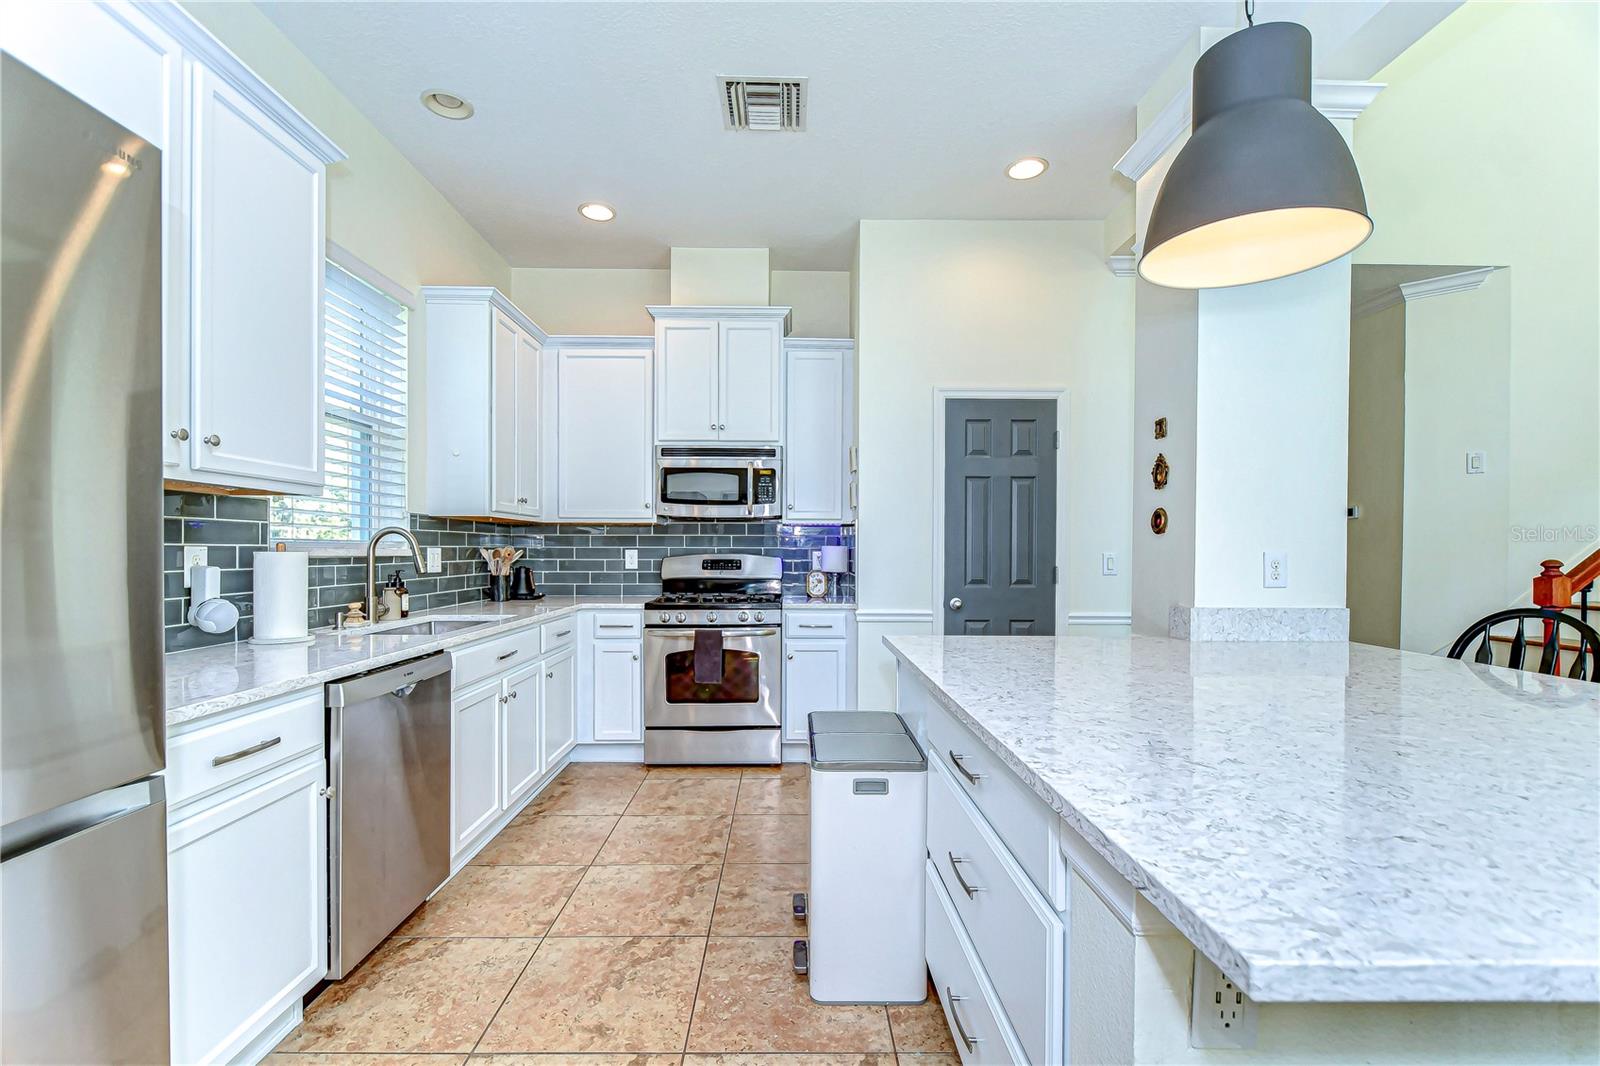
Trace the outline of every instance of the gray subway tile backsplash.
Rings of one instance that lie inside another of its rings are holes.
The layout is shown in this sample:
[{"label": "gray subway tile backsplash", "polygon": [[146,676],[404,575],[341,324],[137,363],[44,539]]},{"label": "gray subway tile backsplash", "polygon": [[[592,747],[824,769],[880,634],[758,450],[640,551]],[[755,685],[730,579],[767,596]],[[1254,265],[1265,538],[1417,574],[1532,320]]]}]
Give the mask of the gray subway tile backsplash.
[{"label": "gray subway tile backsplash", "polygon": [[[651,596],[660,590],[660,559],[672,554],[725,551],[760,554],[783,559],[785,589],[802,587],[811,548],[826,544],[855,544],[852,526],[785,526],[777,522],[731,523],[664,522],[649,526],[512,525],[412,515],[409,523],[423,547],[441,547],[443,574],[421,574],[419,564],[409,557],[379,559],[379,583],[396,570],[404,571],[414,610],[473,606],[487,598],[487,568],[477,548],[504,545],[522,548],[540,589],[548,595]],[[168,652],[249,638],[252,631],[253,552],[268,549],[268,499],[170,491],[164,498],[165,640]],[[240,623],[231,634],[208,635],[186,624],[187,592],[182,583],[181,552],[183,544],[206,545],[209,564],[223,568],[223,595],[240,609]],[[310,627],[332,626],[336,613],[365,593],[363,556],[313,556],[308,569]],[[639,569],[623,570],[624,551],[637,548]],[[841,590],[853,595],[854,575],[841,575]]]}]

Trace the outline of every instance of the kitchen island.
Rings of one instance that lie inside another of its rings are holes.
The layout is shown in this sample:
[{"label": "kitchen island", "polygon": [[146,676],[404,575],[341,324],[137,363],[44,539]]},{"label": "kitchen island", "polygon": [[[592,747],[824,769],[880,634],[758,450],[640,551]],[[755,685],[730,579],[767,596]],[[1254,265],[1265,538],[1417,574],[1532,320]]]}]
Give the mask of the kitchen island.
[{"label": "kitchen island", "polygon": [[[896,637],[884,640],[898,661],[899,705],[930,747],[930,915],[951,904],[977,969],[983,969],[982,911],[999,893],[964,890],[985,860],[931,839],[941,795],[1001,844],[989,867],[1013,857],[1025,874],[1018,890],[1056,908],[1067,963],[1059,1038],[1039,1044],[1075,1061],[1162,1061],[1223,1055],[1302,1060],[1404,1057],[1593,1061],[1600,1048],[1600,787],[1600,686],[1345,643],[1194,643],[1164,638]],[[1187,1032],[1197,953],[1248,999],[1260,1036],[1254,1052],[1188,1046],[1207,1039]],[[1007,788],[1054,816],[1064,870],[1048,869],[1034,858]],[[1007,976],[990,975],[987,985],[997,1017],[1029,1012],[1007,1006]],[[1096,927],[1096,907],[1117,913],[1125,938]]]}]

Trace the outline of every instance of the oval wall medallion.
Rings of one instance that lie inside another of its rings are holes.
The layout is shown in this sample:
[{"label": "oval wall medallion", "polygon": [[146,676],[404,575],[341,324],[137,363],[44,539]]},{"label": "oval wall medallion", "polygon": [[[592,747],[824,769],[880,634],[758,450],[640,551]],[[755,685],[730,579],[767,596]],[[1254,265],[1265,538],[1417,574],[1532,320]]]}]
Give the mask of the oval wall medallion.
[{"label": "oval wall medallion", "polygon": [[1153,533],[1160,535],[1166,532],[1168,524],[1168,515],[1164,508],[1157,507],[1152,513],[1150,519],[1150,527]]}]

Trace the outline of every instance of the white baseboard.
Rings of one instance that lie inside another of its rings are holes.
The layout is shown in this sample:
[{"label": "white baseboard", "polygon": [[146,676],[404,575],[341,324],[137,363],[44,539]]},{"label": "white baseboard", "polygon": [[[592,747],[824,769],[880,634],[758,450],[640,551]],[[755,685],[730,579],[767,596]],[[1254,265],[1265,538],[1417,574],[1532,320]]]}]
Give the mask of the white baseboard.
[{"label": "white baseboard", "polygon": [[239,1066],[254,1066],[272,1052],[276,1046],[294,1030],[303,1021],[303,1002],[297,995],[289,1005],[234,1057],[233,1062]]},{"label": "white baseboard", "polygon": [[569,758],[571,762],[592,762],[643,763],[643,743],[628,743],[604,742],[578,744],[572,751]]}]

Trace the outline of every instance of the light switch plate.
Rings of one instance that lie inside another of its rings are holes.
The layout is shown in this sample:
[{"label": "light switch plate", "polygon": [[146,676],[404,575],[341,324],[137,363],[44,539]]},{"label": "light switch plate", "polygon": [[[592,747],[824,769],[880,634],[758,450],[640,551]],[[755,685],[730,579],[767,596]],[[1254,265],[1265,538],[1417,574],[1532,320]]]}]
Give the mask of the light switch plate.
[{"label": "light switch plate", "polygon": [[1101,572],[1103,576],[1116,576],[1118,572],[1118,562],[1116,553],[1110,552],[1103,552],[1101,555]]},{"label": "light switch plate", "polygon": [[442,569],[442,548],[435,546],[425,548],[425,564],[428,573],[439,573]]},{"label": "light switch plate", "polygon": [[624,552],[624,570],[638,570],[639,566],[639,561],[638,550],[635,548],[627,548]]},{"label": "light switch plate", "polygon": [[1471,475],[1482,474],[1486,473],[1486,452],[1473,450],[1466,452],[1466,474]]},{"label": "light switch plate", "polygon": [[208,548],[204,546],[185,546],[182,551],[183,587],[191,588],[191,571],[194,566],[208,566]]},{"label": "light switch plate", "polygon": [[1263,554],[1263,588],[1288,588],[1288,572],[1287,553],[1280,551],[1270,551]]}]

